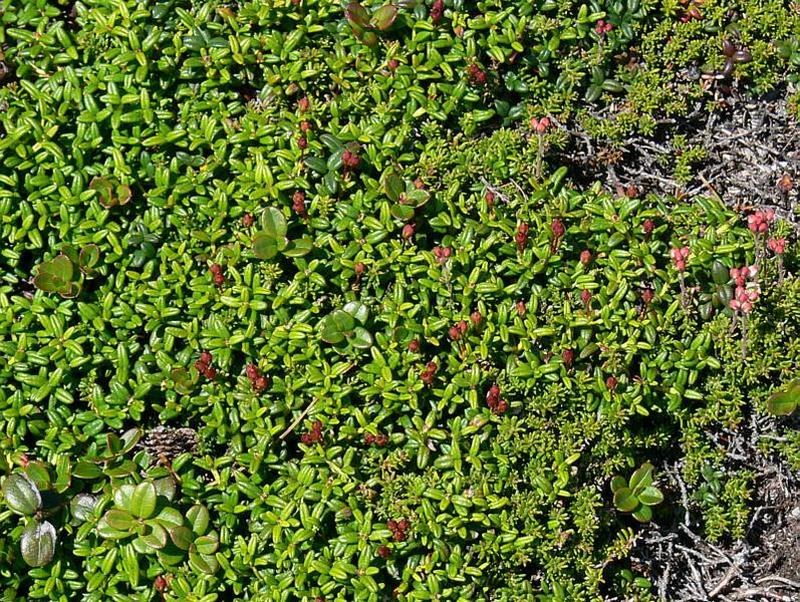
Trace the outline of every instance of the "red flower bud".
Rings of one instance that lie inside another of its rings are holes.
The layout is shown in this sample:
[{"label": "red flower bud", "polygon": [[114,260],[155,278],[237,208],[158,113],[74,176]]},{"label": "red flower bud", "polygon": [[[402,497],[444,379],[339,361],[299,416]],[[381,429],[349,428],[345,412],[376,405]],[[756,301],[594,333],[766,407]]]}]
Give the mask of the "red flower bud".
[{"label": "red flower bud", "polygon": [[399,64],[397,60],[395,59],[391,59],[387,62],[387,66],[389,70],[393,72],[397,69]]},{"label": "red flower bud", "polygon": [[305,112],[309,109],[310,103],[308,98],[307,97],[303,97],[298,100],[297,105],[299,111],[301,112]]},{"label": "red flower bud", "polygon": [[249,213],[245,213],[242,217],[242,225],[247,228],[248,228],[253,225],[254,221],[254,219],[253,215]]},{"label": "red flower bud", "polygon": [[355,275],[360,276],[364,273],[366,269],[366,265],[362,262],[357,262],[354,267]]},{"label": "red flower bud", "polygon": [[263,391],[267,386],[268,383],[266,377],[263,376],[259,376],[254,379],[253,386],[254,391],[259,392]]},{"label": "red flower bud", "polygon": [[618,383],[617,379],[613,376],[609,376],[606,380],[606,386],[609,391],[613,391],[617,388]]},{"label": "red flower bud", "polygon": [[474,326],[478,326],[481,322],[482,320],[482,316],[480,312],[476,310],[471,313],[470,318],[471,321]]},{"label": "red flower bud", "polygon": [[222,272],[222,268],[219,263],[214,263],[210,265],[209,270],[211,273],[215,275]]},{"label": "red flower bud", "polygon": [[153,585],[155,590],[159,592],[165,592],[169,586],[168,580],[163,576],[160,575],[155,578]]},{"label": "red flower bud", "polygon": [[206,351],[202,351],[200,354],[199,359],[200,362],[206,365],[210,365],[212,363],[213,359],[212,355],[210,352]]},{"label": "red flower bud", "polygon": [[568,368],[572,366],[574,359],[574,351],[569,348],[562,351],[562,361]]},{"label": "red flower bud", "polygon": [[448,333],[449,337],[453,340],[457,340],[461,337],[461,333],[460,329],[456,326],[455,325],[451,327],[450,327],[448,331]]},{"label": "red flower bud", "polygon": [[647,236],[651,235],[655,228],[655,223],[650,219],[646,219],[643,223],[643,231],[646,236]]},{"label": "red flower bud", "polygon": [[457,327],[461,333],[462,334],[466,333],[468,329],[468,323],[464,320],[460,320],[457,325]]},{"label": "red flower bud", "polygon": [[524,301],[523,300],[519,300],[516,304],[516,309],[519,315],[521,316],[525,314],[526,312],[526,306]]},{"label": "red flower bud", "polygon": [[301,150],[305,150],[307,148],[308,144],[307,140],[305,136],[298,136],[297,141],[298,146]]},{"label": "red flower bud", "polygon": [[584,289],[581,294],[581,300],[584,305],[588,307],[591,302],[592,298],[592,295],[590,291],[586,289]]},{"label": "red flower bud", "polygon": [[214,380],[217,374],[217,372],[215,368],[211,367],[206,367],[204,371],[203,372],[204,376],[209,380]]},{"label": "red flower bud", "polygon": [[305,120],[300,123],[300,129],[303,133],[307,133],[312,130],[312,125],[310,121]]},{"label": "red flower bud", "polygon": [[642,296],[643,302],[647,305],[649,305],[652,301],[654,297],[654,291],[651,289],[647,288],[642,291]]},{"label": "red flower bud", "polygon": [[585,266],[589,264],[592,260],[592,254],[589,250],[585,250],[581,252],[580,259],[581,264]]},{"label": "red flower bud", "polygon": [[495,196],[496,195],[490,190],[485,193],[484,197],[487,203],[487,204],[490,208],[494,206]]},{"label": "red flower bud", "polygon": [[382,545],[378,547],[377,554],[381,557],[385,559],[386,559],[390,556],[391,552],[387,545]]},{"label": "red flower bud", "polygon": [[421,190],[426,188],[425,184],[421,178],[416,178],[414,181],[414,185],[416,189]]},{"label": "red flower bud", "polygon": [[259,372],[258,367],[253,363],[249,363],[246,367],[245,371],[247,378],[253,381],[259,377]]},{"label": "red flower bud", "polygon": [[415,232],[415,224],[405,224],[402,230],[402,237],[406,240],[410,240],[414,236]]},{"label": "red flower bud", "polygon": [[419,352],[420,346],[420,344],[418,340],[414,339],[408,343],[408,350],[413,353],[415,353]]},{"label": "red flower bud", "polygon": [[306,217],[307,213],[305,205],[305,195],[303,191],[298,190],[293,194],[292,201],[292,208],[295,213],[301,217]]}]

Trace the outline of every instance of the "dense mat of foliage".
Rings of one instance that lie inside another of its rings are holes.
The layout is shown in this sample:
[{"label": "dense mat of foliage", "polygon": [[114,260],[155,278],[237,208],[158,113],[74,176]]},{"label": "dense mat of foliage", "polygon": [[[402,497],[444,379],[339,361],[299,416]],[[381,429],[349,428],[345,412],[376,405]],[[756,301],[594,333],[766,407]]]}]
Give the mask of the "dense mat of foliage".
[{"label": "dense mat of foliage", "polygon": [[[0,17],[0,217],[0,440],[3,498],[0,504],[0,578],[3,600],[371,600],[594,599],[611,592],[649,597],[649,582],[631,572],[625,559],[641,522],[673,513],[648,462],[685,453],[688,479],[698,485],[722,460],[704,434],[715,425],[734,427],[751,411],[763,412],[774,387],[793,380],[800,357],[800,283],[792,250],[774,251],[787,226],[770,222],[768,235],[711,199],[675,200],[574,189],[543,161],[545,140],[557,145],[566,135],[543,115],[580,115],[579,101],[625,99],[629,110],[614,124],[598,123],[598,133],[652,125],[659,109],[678,112],[731,77],[760,91],[797,74],[800,15],[781,2],[628,3],[439,2],[365,7],[312,0],[241,3],[94,1],[68,5],[28,0],[6,3]],[[746,518],[747,473],[720,478],[707,511],[709,536],[738,535]],[[731,311],[737,268],[758,262],[761,291],[751,311]],[[675,70],[692,67],[720,77],[675,83]],[[800,441],[789,433],[781,453],[800,463]],[[773,411],[789,412],[791,386]]]}]

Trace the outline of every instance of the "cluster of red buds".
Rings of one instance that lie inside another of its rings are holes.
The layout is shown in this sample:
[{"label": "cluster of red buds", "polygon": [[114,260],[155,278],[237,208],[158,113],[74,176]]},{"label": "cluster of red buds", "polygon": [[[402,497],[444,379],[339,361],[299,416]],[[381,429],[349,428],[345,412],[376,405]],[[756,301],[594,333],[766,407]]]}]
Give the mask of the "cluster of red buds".
[{"label": "cluster of red buds", "polygon": [[300,122],[300,129],[303,133],[307,133],[312,130],[312,125],[310,121],[304,120]]},{"label": "cluster of red buds", "polygon": [[445,263],[452,253],[452,249],[449,247],[443,247],[437,246],[433,248],[433,253],[438,263]]},{"label": "cluster of red buds", "polygon": [[486,84],[487,80],[487,76],[485,72],[479,67],[475,63],[468,65],[467,72],[467,78],[470,84],[476,86],[480,85],[482,86]]},{"label": "cluster of red buds", "polygon": [[476,310],[472,312],[470,316],[470,320],[475,327],[479,326],[481,324],[482,320],[482,316],[480,312]]},{"label": "cluster of red buds", "polygon": [[592,294],[588,289],[584,289],[581,293],[581,300],[587,312],[591,309]]},{"label": "cluster of red buds", "polygon": [[748,314],[753,310],[753,305],[758,299],[760,291],[758,285],[754,283],[752,283],[746,287],[737,287],[734,294],[734,298],[730,302],[730,306],[732,310],[741,312],[743,314]]},{"label": "cluster of red buds", "polygon": [[685,246],[681,248],[676,247],[672,248],[670,253],[674,265],[678,271],[682,273],[686,271],[686,266],[688,258],[690,254],[690,250],[688,246]]},{"label": "cluster of red buds", "polygon": [[420,348],[420,344],[418,340],[416,339],[412,339],[408,344],[408,351],[415,353],[419,352]]},{"label": "cluster of red buds", "polygon": [[321,421],[317,420],[313,423],[310,431],[301,435],[301,442],[306,445],[309,445],[323,441],[322,440],[322,425]]},{"label": "cluster of red buds", "polygon": [[758,211],[748,216],[747,220],[749,229],[754,233],[764,233],[768,231],[771,222],[773,222],[775,218],[775,212],[772,208],[764,211]]},{"label": "cluster of red buds", "polygon": [[303,135],[299,136],[298,135],[297,142],[298,146],[301,150],[305,150],[308,146],[308,142],[306,137]]},{"label": "cluster of red buds", "polygon": [[518,227],[517,231],[515,235],[514,239],[517,245],[518,251],[522,252],[527,243],[528,238],[529,226],[526,222],[522,222]]},{"label": "cluster of red buds", "polygon": [[410,223],[404,225],[402,231],[402,235],[401,233],[403,239],[409,241],[414,236],[416,227],[415,224]]},{"label": "cluster of red buds", "polygon": [[758,299],[760,292],[758,284],[752,281],[757,277],[758,268],[754,265],[737,268],[732,268],[729,273],[736,285],[734,297],[730,302],[730,306],[734,311],[738,311],[744,314],[748,314],[752,311],[753,305]]},{"label": "cluster of red buds", "polygon": [[654,291],[649,288],[644,288],[641,293],[642,299],[645,305],[649,305],[653,301],[654,297]]},{"label": "cluster of red buds", "polygon": [[768,241],[768,245],[769,249],[773,251],[777,255],[781,255],[785,252],[786,244],[786,238],[780,238],[778,239],[774,238],[770,238]]},{"label": "cluster of red buds", "polygon": [[297,103],[297,107],[300,112],[305,112],[309,110],[310,104],[309,100],[307,97],[303,97],[299,99]]},{"label": "cluster of red buds", "polygon": [[169,585],[170,577],[168,576],[166,577],[159,574],[154,580],[153,585],[155,590],[162,594],[169,589]]},{"label": "cluster of red buds", "polygon": [[431,8],[430,13],[431,20],[434,25],[437,25],[441,20],[445,9],[444,0],[435,0]]},{"label": "cluster of red buds", "polygon": [[438,365],[434,362],[430,361],[423,370],[420,377],[425,385],[431,385],[433,382],[436,373],[438,369]]},{"label": "cluster of red buds", "polygon": [[400,542],[407,540],[407,532],[410,527],[410,521],[404,518],[398,521],[391,519],[387,521],[387,526],[392,533],[395,541]]},{"label": "cluster of red buds", "polygon": [[749,266],[744,266],[740,268],[731,268],[729,272],[737,287],[744,287],[748,279],[753,279],[757,276],[758,268],[754,265]]},{"label": "cluster of red buds", "polygon": [[245,213],[242,217],[242,223],[243,227],[248,228],[252,226],[255,220],[254,219],[253,215],[250,213]]},{"label": "cluster of red buds", "polygon": [[267,386],[267,378],[261,374],[256,364],[251,363],[246,366],[246,377],[251,381],[252,389],[256,392],[262,392]]},{"label": "cluster of red buds", "polygon": [[597,21],[595,28],[595,32],[601,37],[613,30],[613,24],[609,23],[602,19]]},{"label": "cluster of red buds", "polygon": [[459,340],[467,331],[468,327],[468,323],[464,320],[460,320],[456,325],[451,326],[448,332],[449,337],[453,340]]},{"label": "cluster of red buds", "polygon": [[387,66],[390,71],[393,72],[398,68],[399,64],[398,60],[393,58],[394,59],[389,59],[387,62]]},{"label": "cluster of red buds", "polygon": [[494,206],[495,198],[495,194],[491,190],[487,190],[484,196],[484,198],[486,202],[488,207],[491,208]]},{"label": "cluster of red buds", "polygon": [[642,229],[646,237],[649,237],[655,229],[655,223],[649,218],[644,220]]},{"label": "cluster of red buds", "polygon": [[292,201],[292,209],[299,217],[303,218],[307,218],[307,212],[305,204],[305,194],[302,190],[298,190],[293,194]]},{"label": "cluster of red buds", "polygon": [[544,134],[551,125],[551,120],[547,117],[543,117],[540,119],[535,118],[531,118],[530,123],[531,129],[538,134]]},{"label": "cluster of red buds", "polygon": [[559,218],[554,218],[551,224],[551,230],[553,238],[551,244],[551,252],[555,252],[559,245],[566,231],[565,227],[563,223]]},{"label": "cluster of red buds", "polygon": [[384,545],[379,546],[377,550],[377,554],[382,558],[387,559],[391,554],[391,552],[388,546],[384,544]]},{"label": "cluster of red buds", "polygon": [[500,397],[500,389],[496,384],[491,386],[486,395],[486,401],[488,406],[493,413],[497,415],[501,415],[507,411],[508,407],[508,403]]},{"label": "cluster of red buds", "polygon": [[591,252],[587,249],[587,250],[582,251],[580,255],[580,263],[585,266],[587,266],[592,261],[593,257]]},{"label": "cluster of red buds", "polygon": [[524,300],[519,300],[518,302],[517,300],[515,307],[517,311],[517,313],[521,316],[525,315],[525,314],[527,310]]},{"label": "cluster of red buds", "polygon": [[567,348],[562,351],[562,360],[566,367],[569,368],[571,367],[574,361],[574,352],[571,348]]},{"label": "cluster of red buds", "polygon": [[210,352],[206,351],[202,351],[199,358],[195,363],[195,368],[208,379],[212,380],[216,377],[217,371],[211,365],[213,358]]},{"label": "cluster of red buds", "polygon": [[345,150],[342,155],[342,160],[345,172],[349,172],[353,170],[357,169],[360,163],[360,159],[357,154],[349,150]]},{"label": "cluster of red buds", "polygon": [[219,287],[224,286],[225,279],[223,274],[221,264],[213,263],[209,268],[213,278],[214,283]]},{"label": "cluster of red buds", "polygon": [[609,376],[606,380],[606,386],[609,391],[613,392],[617,387],[618,383],[617,379],[613,376]]},{"label": "cluster of red buds", "polygon": [[378,447],[384,447],[388,443],[389,439],[387,435],[380,433],[378,435],[374,435],[370,433],[366,433],[364,438],[366,445],[375,445]]}]

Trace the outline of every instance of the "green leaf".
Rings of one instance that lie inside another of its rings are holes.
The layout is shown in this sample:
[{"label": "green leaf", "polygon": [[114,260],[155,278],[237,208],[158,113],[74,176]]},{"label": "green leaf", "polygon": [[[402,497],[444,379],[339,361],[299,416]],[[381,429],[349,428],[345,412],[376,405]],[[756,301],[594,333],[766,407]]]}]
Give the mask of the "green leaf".
[{"label": "green leaf", "polygon": [[371,347],[373,342],[371,334],[365,329],[361,327],[356,327],[351,338],[349,339],[352,346],[356,348],[363,349]]},{"label": "green leaf", "polygon": [[619,475],[612,477],[611,484],[611,489],[613,494],[618,490],[624,487],[627,487],[627,482],[625,478]]},{"label": "green leaf", "polygon": [[282,213],[278,208],[271,207],[264,210],[261,217],[262,229],[265,232],[277,241],[286,237],[287,230],[287,223]]},{"label": "green leaf", "polygon": [[392,216],[403,221],[407,221],[414,217],[414,208],[408,205],[395,204],[391,206],[390,213],[391,211]]},{"label": "green leaf", "polygon": [[406,200],[404,204],[409,205],[415,208],[418,208],[426,204],[430,197],[428,191],[423,189],[414,189],[407,192],[405,198]]},{"label": "green leaf", "polygon": [[219,546],[219,541],[217,537],[212,535],[207,536],[201,536],[194,541],[195,550],[202,555],[211,555],[215,553]]},{"label": "green leaf", "polygon": [[155,520],[165,527],[178,526],[182,526],[184,522],[184,516],[177,510],[170,507],[165,507],[159,511],[154,520]]},{"label": "green leaf", "polygon": [[94,270],[92,268],[96,265],[99,260],[100,251],[98,246],[94,244],[90,244],[83,247],[80,252],[78,263],[81,269],[85,273],[90,273]]},{"label": "green leaf", "polygon": [[70,511],[76,522],[84,522],[93,516],[94,509],[97,504],[97,499],[95,496],[83,493],[78,493],[70,502]]},{"label": "green leaf", "polygon": [[724,285],[728,283],[730,279],[730,273],[727,267],[723,263],[718,260],[715,260],[712,265],[712,278],[715,284],[720,285]]},{"label": "green leaf", "polygon": [[142,518],[149,518],[155,510],[156,505],[157,495],[154,485],[150,482],[145,481],[137,485],[131,496],[129,511],[135,516]]},{"label": "green leaf", "polygon": [[39,274],[34,277],[33,282],[35,287],[45,292],[59,292],[65,290],[68,285],[69,284],[57,277],[47,273]]},{"label": "green leaf", "polygon": [[278,252],[278,245],[276,239],[272,235],[265,231],[260,231],[253,235],[252,251],[256,258],[263,259],[272,259]]},{"label": "green leaf", "polygon": [[142,430],[138,428],[132,428],[122,433],[121,438],[123,443],[123,447],[119,452],[123,454],[133,449],[140,439],[142,435]]},{"label": "green leaf", "polygon": [[103,476],[102,470],[96,465],[92,463],[84,461],[80,461],[75,466],[72,475],[81,479],[95,479]]},{"label": "green leaf", "polygon": [[143,543],[154,551],[163,548],[167,542],[167,532],[160,524],[149,524],[149,532],[139,538]]},{"label": "green leaf", "polygon": [[349,2],[345,10],[345,14],[346,18],[351,25],[363,29],[369,25],[369,14],[364,6],[363,6],[358,2]]},{"label": "green leaf", "polygon": [[342,310],[338,309],[332,312],[329,316],[334,326],[339,332],[344,334],[352,331],[355,326],[355,321],[352,315]]},{"label": "green leaf", "polygon": [[197,504],[192,506],[187,513],[187,519],[195,535],[204,535],[208,528],[210,520],[208,509],[203,504]]},{"label": "green leaf", "polygon": [[792,414],[800,403],[800,379],[790,383],[785,387],[771,394],[767,402],[767,409],[771,414],[781,416],[787,416]]},{"label": "green leaf", "polygon": [[156,490],[157,495],[165,498],[170,501],[174,500],[177,490],[176,482],[174,477],[168,474],[167,476],[154,480],[153,484]]},{"label": "green leaf", "polygon": [[345,336],[334,323],[331,315],[326,316],[320,321],[318,329],[322,340],[328,343],[335,344],[342,342],[345,338]]},{"label": "green leaf", "polygon": [[617,490],[614,494],[614,504],[617,509],[623,512],[631,512],[639,505],[639,501],[630,489],[626,487],[624,487]]},{"label": "green leaf", "polygon": [[45,466],[40,462],[30,462],[23,470],[24,474],[29,478],[40,492],[51,488],[51,482],[49,472]]},{"label": "green leaf", "polygon": [[653,513],[650,507],[645,505],[641,505],[632,515],[636,520],[642,523],[649,522],[652,518]]},{"label": "green leaf", "polygon": [[130,484],[123,484],[116,489],[113,494],[115,506],[121,509],[130,510],[132,497],[135,490],[135,486]]},{"label": "green leaf", "polygon": [[193,552],[189,552],[189,566],[195,571],[208,574],[213,574],[219,569],[219,563],[213,555],[206,555]]},{"label": "green leaf", "polygon": [[645,488],[639,493],[638,498],[641,503],[649,506],[653,506],[662,503],[664,498],[662,492],[657,488],[651,485]]},{"label": "green leaf", "polygon": [[369,308],[363,303],[355,301],[350,301],[341,309],[351,315],[355,320],[363,325],[368,320],[369,314]]},{"label": "green leaf", "polygon": [[383,180],[383,188],[388,198],[396,204],[405,190],[405,182],[392,170],[391,170],[384,173]]},{"label": "green leaf", "polygon": [[23,532],[20,543],[22,557],[27,564],[32,567],[42,567],[49,563],[53,557],[57,538],[55,529],[51,523],[44,521],[40,523],[35,522],[28,525]]},{"label": "green leaf", "polygon": [[630,479],[629,484],[630,489],[633,491],[634,495],[638,495],[642,490],[652,484],[653,480],[652,471],[653,473],[653,465],[648,462],[644,464],[634,472]]},{"label": "green leaf", "polygon": [[307,255],[313,248],[313,240],[307,237],[303,237],[289,242],[287,247],[283,250],[283,254],[289,257],[297,257]]},{"label": "green leaf", "polygon": [[24,474],[10,474],[3,482],[2,489],[3,496],[9,509],[17,514],[28,516],[35,514],[37,510],[41,509],[42,501],[41,494],[32,480]]},{"label": "green leaf", "polygon": [[133,527],[135,523],[135,520],[131,513],[126,510],[118,509],[114,508],[107,511],[103,517],[103,518],[110,528],[119,531],[130,531]]},{"label": "green leaf", "polygon": [[188,527],[184,527],[167,527],[167,532],[169,533],[169,537],[178,549],[184,550],[188,550],[192,543],[192,530]]},{"label": "green leaf", "polygon": [[372,17],[372,22],[376,28],[382,31],[387,30],[395,21],[398,14],[398,10],[396,6],[391,4],[385,4],[374,13]]}]

